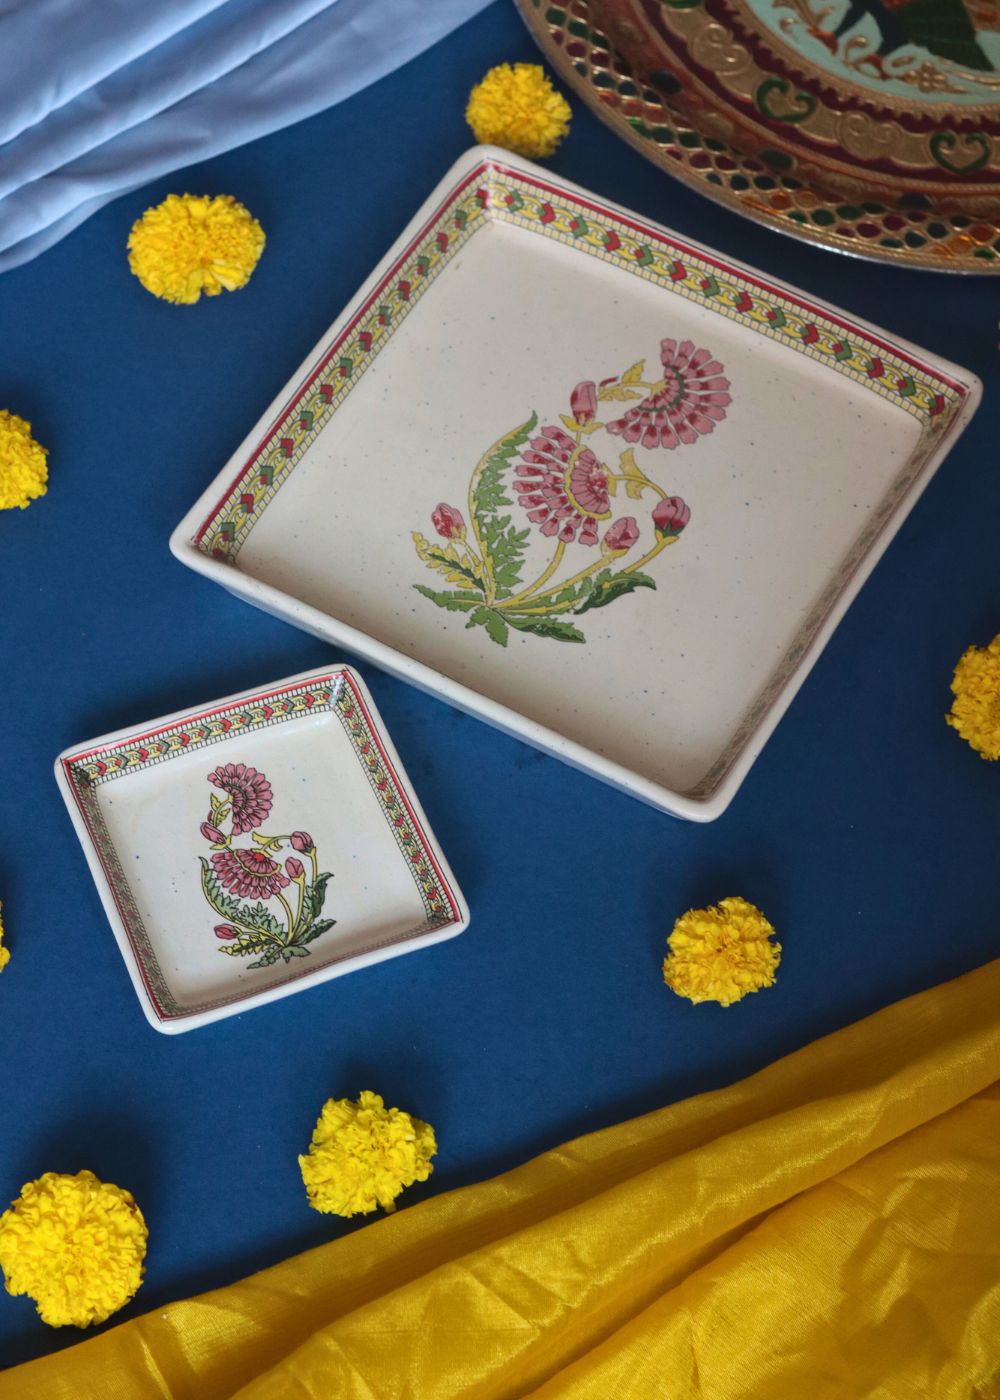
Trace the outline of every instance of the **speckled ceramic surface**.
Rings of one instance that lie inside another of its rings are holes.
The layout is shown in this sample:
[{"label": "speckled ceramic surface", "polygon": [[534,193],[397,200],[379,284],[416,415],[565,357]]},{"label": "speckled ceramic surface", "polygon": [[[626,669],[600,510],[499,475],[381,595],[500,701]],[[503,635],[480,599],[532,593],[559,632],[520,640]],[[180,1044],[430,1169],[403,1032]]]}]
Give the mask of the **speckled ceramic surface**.
[{"label": "speckled ceramic surface", "polygon": [[57,778],[145,1014],[155,1028],[167,1032],[183,1031],[462,931],[468,923],[468,911],[361,679],[347,666],[292,677],[274,685],[103,737],[59,756]]},{"label": "speckled ceramic surface", "polygon": [[455,166],[361,292],[175,532],[171,546],[180,559],[257,605],[355,649],[412,681],[670,812],[704,821],[723,811],[838,619],[979,400],[976,378],[501,153],[480,147]]}]

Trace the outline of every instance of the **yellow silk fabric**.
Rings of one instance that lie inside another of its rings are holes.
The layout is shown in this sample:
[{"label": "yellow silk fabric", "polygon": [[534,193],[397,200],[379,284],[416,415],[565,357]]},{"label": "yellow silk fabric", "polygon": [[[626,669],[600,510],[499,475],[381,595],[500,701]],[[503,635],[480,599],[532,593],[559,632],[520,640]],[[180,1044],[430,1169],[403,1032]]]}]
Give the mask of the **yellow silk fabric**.
[{"label": "yellow silk fabric", "polygon": [[577,1140],[484,1184],[442,1195],[229,1287],[166,1308],[0,1377],[1,1400],[120,1400],[146,1396],[188,1400],[484,1400],[527,1396],[563,1400],[993,1400],[1000,1389],[1000,960],[826,1037],[744,1081]]}]

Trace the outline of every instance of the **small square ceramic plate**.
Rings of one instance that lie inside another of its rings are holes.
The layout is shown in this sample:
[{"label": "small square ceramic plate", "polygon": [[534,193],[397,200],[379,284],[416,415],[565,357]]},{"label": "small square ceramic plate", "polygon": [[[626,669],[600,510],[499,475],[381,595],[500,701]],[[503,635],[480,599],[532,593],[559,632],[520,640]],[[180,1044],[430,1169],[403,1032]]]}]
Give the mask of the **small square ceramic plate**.
[{"label": "small square ceramic plate", "polygon": [[184,1031],[373,963],[452,937],[468,925],[468,911],[361,678],[348,667],[305,675],[104,737],[61,754],[55,766],[59,784],[143,1009],[154,1028],[169,1033]]},{"label": "small square ceramic plate", "polygon": [[174,534],[171,547],[181,560],[256,605],[348,647],[479,716],[675,814],[704,821],[723,811],[834,628],[979,401],[980,385],[971,374],[498,151],[479,148],[463,157]]}]

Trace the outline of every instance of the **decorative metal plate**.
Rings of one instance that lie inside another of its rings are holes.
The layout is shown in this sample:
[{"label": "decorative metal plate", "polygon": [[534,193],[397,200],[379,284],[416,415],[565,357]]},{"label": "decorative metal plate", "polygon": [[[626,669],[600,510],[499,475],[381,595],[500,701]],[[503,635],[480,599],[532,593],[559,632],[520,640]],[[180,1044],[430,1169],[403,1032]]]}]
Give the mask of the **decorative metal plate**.
[{"label": "decorative metal plate", "polygon": [[571,0],[560,6],[541,0],[515,0],[527,26],[558,74],[608,125],[655,164],[725,206],[773,229],[847,254],[941,271],[983,273],[1000,272],[1000,222],[980,217],[938,213],[932,207],[898,210],[871,200],[849,203],[770,167],[763,160],[745,155],[712,134],[710,116],[696,126],[660,93],[635,80],[627,62],[613,50],[604,35],[592,26],[589,0]]}]

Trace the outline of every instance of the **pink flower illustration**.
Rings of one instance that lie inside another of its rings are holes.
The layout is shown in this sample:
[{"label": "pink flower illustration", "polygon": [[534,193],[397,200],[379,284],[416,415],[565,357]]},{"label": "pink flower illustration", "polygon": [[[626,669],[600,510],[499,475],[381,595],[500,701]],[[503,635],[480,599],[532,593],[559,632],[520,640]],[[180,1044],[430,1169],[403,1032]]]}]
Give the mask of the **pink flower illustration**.
[{"label": "pink flower illustration", "polygon": [[214,927],[214,931],[216,935],[220,940],[229,941],[237,938],[237,932],[236,928],[228,924],[221,924]]},{"label": "pink flower illustration", "polygon": [[632,516],[621,518],[608,528],[602,542],[602,551],[606,553],[625,553],[635,544],[639,537],[639,529],[636,521]]},{"label": "pink flower illustration", "polygon": [[688,524],[691,514],[690,509],[680,497],[675,496],[662,499],[651,514],[657,530],[664,534],[675,535],[680,533]]},{"label": "pink flower illustration", "polygon": [[293,880],[301,878],[304,874],[304,867],[301,861],[293,857],[288,857],[285,862],[285,870],[288,876]]},{"label": "pink flower illustration", "polygon": [[520,505],[526,509],[529,521],[538,525],[542,534],[549,537],[556,536],[566,545],[575,541],[592,546],[598,542],[597,521],[611,515],[607,472],[590,448],[580,448],[566,432],[557,427],[547,426],[530,443],[517,466],[514,485]]},{"label": "pink flower illustration", "polygon": [[267,899],[289,885],[289,881],[278,864],[261,851],[241,847],[212,854],[211,861],[218,879],[225,889],[239,897]]},{"label": "pink flower illustration", "polygon": [[433,511],[431,517],[434,526],[439,535],[446,539],[464,539],[466,532],[466,527],[464,519],[460,511],[456,508],[442,502]]},{"label": "pink flower illustration", "polygon": [[307,832],[299,831],[294,831],[290,837],[290,843],[295,850],[304,853],[309,851],[314,845],[312,838]]},{"label": "pink flower illustration", "polygon": [[225,839],[222,832],[208,821],[201,823],[200,830],[203,837],[210,842],[215,843],[221,842]]},{"label": "pink flower illustration", "polygon": [[597,404],[597,389],[594,381],[583,381],[575,387],[571,395],[571,413],[578,423],[583,424],[590,422],[596,416]]},{"label": "pink flower illustration", "polygon": [[209,775],[209,781],[229,794],[232,806],[232,835],[237,835],[248,832],[261,825],[269,815],[273,801],[272,789],[264,775],[255,769],[244,764],[228,763],[219,767]]},{"label": "pink flower illustration", "polygon": [[683,443],[689,445],[696,443],[699,436],[712,432],[716,423],[722,421],[731,402],[730,381],[722,376],[723,367],[706,348],[695,350],[693,341],[687,340],[678,345],[672,338],[661,341],[662,380],[651,394],[625,412],[623,417],[608,424],[607,432],[621,436],[628,443],[638,443],[647,448],[665,447],[672,449]]}]

